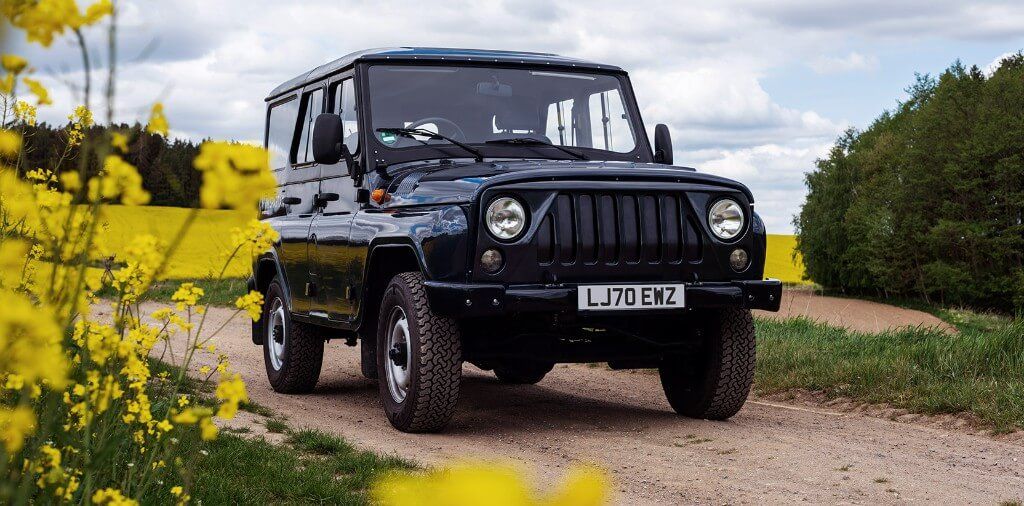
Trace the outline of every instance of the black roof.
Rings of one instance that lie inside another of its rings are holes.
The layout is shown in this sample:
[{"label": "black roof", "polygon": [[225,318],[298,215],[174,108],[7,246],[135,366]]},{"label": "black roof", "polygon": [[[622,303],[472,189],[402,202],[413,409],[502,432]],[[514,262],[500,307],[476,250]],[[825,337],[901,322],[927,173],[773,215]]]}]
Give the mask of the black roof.
[{"label": "black roof", "polygon": [[471,49],[414,47],[395,47],[370,49],[354,52],[304,73],[277,86],[267,97],[268,101],[284,93],[302,86],[307,83],[340,71],[359,61],[432,61],[487,62],[549,65],[563,67],[573,67],[611,71],[623,71],[618,67],[548,53]]}]

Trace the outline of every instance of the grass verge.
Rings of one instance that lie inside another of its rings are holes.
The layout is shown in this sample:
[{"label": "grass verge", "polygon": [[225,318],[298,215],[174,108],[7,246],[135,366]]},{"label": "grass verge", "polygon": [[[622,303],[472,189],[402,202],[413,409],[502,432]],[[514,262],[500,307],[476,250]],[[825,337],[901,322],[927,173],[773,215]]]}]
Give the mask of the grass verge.
[{"label": "grass verge", "polygon": [[759,347],[755,384],[760,393],[773,393],[797,388],[823,392],[832,397],[851,397],[874,403],[883,403],[921,413],[932,414],[969,412],[1002,432],[1024,427],[1024,321],[963,325],[956,335],[928,329],[907,329],[876,334],[866,334],[833,327],[798,318],[782,321],[757,319]]},{"label": "grass verge", "polygon": [[[168,280],[156,282],[144,296],[143,301],[171,302],[171,297],[182,283],[189,282],[204,290],[204,296],[201,301],[216,306],[233,306],[237,298],[247,293],[247,280],[242,278],[226,278],[224,279],[204,279]],[[104,287],[97,295],[102,298],[113,298],[117,296],[115,290],[109,287]]]},{"label": "grass verge", "polygon": [[[368,489],[377,476],[388,471],[414,469],[415,465],[407,461],[357,449],[343,439],[323,432],[311,430],[292,431],[274,411],[253,401],[242,404],[241,409],[266,418],[267,432],[289,434],[284,443],[274,444],[259,436],[250,436],[251,428],[223,428],[214,441],[181,441],[183,455],[191,455],[198,461],[193,475],[185,477],[193,504],[366,504]],[[212,393],[203,389],[199,381],[189,378],[181,391],[202,405]],[[163,372],[178,374],[177,367],[152,359],[151,368],[155,375]],[[155,502],[161,504],[172,504],[176,502],[167,490]],[[165,396],[153,402],[171,402]]]}]

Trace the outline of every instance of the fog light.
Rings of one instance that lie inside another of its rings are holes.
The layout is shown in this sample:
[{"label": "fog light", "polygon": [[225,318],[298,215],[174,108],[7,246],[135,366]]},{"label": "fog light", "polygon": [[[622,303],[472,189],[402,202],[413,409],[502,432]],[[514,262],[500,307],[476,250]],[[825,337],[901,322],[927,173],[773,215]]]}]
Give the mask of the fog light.
[{"label": "fog light", "polygon": [[485,271],[491,274],[498,272],[503,267],[503,256],[499,250],[495,249],[488,249],[480,256],[480,264]]},{"label": "fog light", "polygon": [[749,263],[749,257],[747,252],[744,249],[738,248],[733,250],[729,257],[730,265],[735,271],[742,271],[746,269]]}]

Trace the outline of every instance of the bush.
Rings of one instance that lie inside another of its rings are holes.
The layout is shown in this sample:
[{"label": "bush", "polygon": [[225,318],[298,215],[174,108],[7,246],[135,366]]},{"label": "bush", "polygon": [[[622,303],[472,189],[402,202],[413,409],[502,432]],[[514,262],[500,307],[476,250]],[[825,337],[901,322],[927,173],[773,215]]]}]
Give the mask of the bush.
[{"label": "bush", "polygon": [[866,131],[847,131],[805,180],[810,193],[794,223],[798,234],[798,251],[803,255],[808,278],[828,288],[882,296],[916,297],[926,301],[1008,311],[1024,309],[1024,106],[1024,53],[1005,58],[991,75],[956,63],[936,78],[921,75],[908,90],[910,97],[893,111],[883,113]]}]

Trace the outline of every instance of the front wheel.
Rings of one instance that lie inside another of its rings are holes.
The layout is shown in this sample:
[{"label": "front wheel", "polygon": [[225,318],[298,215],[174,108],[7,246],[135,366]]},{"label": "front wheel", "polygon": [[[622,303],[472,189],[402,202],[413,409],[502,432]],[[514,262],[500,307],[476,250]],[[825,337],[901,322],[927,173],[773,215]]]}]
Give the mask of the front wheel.
[{"label": "front wheel", "polygon": [[701,324],[703,341],[698,352],[691,354],[666,356],[662,360],[659,369],[661,381],[669,403],[678,414],[695,418],[718,420],[728,419],[737,413],[745,402],[753,382],[756,358],[755,333],[753,321],[750,310],[729,308],[708,312]]},{"label": "front wheel", "polygon": [[379,393],[386,415],[393,426],[404,432],[433,432],[442,429],[454,414],[460,388],[462,364],[460,332],[455,320],[434,314],[428,304],[422,276],[419,272],[405,272],[393,277],[384,293],[378,320],[377,357]]},{"label": "front wheel", "polygon": [[306,393],[312,391],[318,380],[321,371],[324,347],[324,341],[316,327],[300,322],[293,321],[286,304],[283,291],[277,279],[269,285],[265,300],[262,317],[264,333],[263,342],[265,366],[269,382],[274,390],[281,393]]}]

